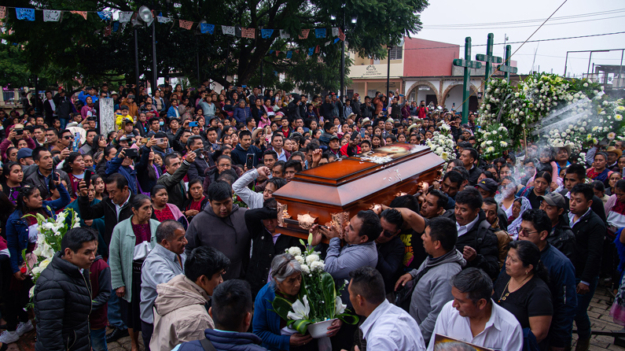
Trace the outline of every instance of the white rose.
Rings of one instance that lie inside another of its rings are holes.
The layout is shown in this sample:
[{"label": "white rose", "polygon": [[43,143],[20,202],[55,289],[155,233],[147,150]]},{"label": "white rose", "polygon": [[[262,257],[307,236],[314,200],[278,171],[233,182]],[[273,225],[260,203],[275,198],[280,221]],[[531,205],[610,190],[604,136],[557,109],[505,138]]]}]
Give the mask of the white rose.
[{"label": "white rose", "polygon": [[588,83],[584,83],[583,85],[584,87],[588,87]]},{"label": "white rose", "polygon": [[319,256],[316,254],[312,254],[306,257],[306,262],[307,264],[311,264],[312,263],[320,260]]},{"label": "white rose", "polygon": [[300,263],[300,265],[305,263],[305,261],[303,257],[301,256],[295,256],[295,260],[299,263]]},{"label": "white rose", "polygon": [[300,265],[301,267],[301,271],[306,274],[309,274],[310,273],[310,269],[306,264],[302,264]]},{"label": "white rose", "polygon": [[292,247],[288,249],[288,253],[294,256],[301,256],[302,253],[300,248],[298,247]]},{"label": "white rose", "polygon": [[323,271],[325,266],[325,264],[321,261],[316,261],[311,263],[310,268],[314,271]]}]

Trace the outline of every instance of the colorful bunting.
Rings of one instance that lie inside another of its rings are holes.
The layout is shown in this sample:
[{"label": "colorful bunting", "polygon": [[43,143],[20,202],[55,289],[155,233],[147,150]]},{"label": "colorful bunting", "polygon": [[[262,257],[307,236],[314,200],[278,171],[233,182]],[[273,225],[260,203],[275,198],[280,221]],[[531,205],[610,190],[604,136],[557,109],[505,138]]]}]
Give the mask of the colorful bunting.
[{"label": "colorful bunting", "polygon": [[264,39],[271,38],[272,35],[274,31],[273,29],[261,29],[261,37]]},{"label": "colorful bunting", "polygon": [[193,21],[181,20],[179,20],[179,26],[182,28],[189,30],[191,29],[193,25]]},{"label": "colorful bunting", "polygon": [[335,44],[341,39],[338,38],[334,39],[334,42]]},{"label": "colorful bunting", "polygon": [[343,31],[341,31],[343,30],[339,28],[339,39],[343,41],[345,41],[345,35]]},{"label": "colorful bunting", "polygon": [[333,41],[329,41],[325,43],[324,46],[327,46],[331,44],[332,42]]},{"label": "colorful bunting", "polygon": [[315,29],[315,34],[316,38],[325,38],[326,36],[326,29],[324,28],[319,28]]},{"label": "colorful bunting", "polygon": [[241,37],[246,38],[255,39],[255,29],[253,28],[243,28],[242,26],[241,31]]},{"label": "colorful bunting", "polygon": [[35,9],[33,8],[16,8],[16,15],[18,20],[35,21]]},{"label": "colorful bunting", "polygon": [[110,11],[98,11],[97,13],[100,18],[105,21],[110,21],[112,17],[112,12]]},{"label": "colorful bunting", "polygon": [[293,51],[287,51],[286,57],[287,59],[291,59],[292,57]]},{"label": "colorful bunting", "polygon": [[117,32],[118,28],[119,30],[120,22],[118,21],[114,21],[112,25],[112,32]]},{"label": "colorful bunting", "polygon": [[301,51],[298,49],[294,51],[296,52],[294,53],[298,53],[297,54]]},{"label": "colorful bunting", "polygon": [[281,52],[276,50],[276,57],[278,57],[280,53]]},{"label": "colorful bunting", "polygon": [[332,36],[335,37],[339,35],[339,28],[337,27],[332,27]]},{"label": "colorful bunting", "polygon": [[310,29],[303,29],[301,32],[300,36],[299,34],[299,39],[307,39],[310,31]]},{"label": "colorful bunting", "polygon": [[270,50],[269,53],[271,56],[275,50]]},{"label": "colorful bunting", "polygon": [[280,29],[280,38],[283,39],[290,39],[290,35],[286,30],[282,29]]},{"label": "colorful bunting", "polygon": [[119,22],[121,23],[125,23],[130,22],[131,18],[132,20],[133,12],[131,11],[124,11],[119,13]]},{"label": "colorful bunting", "polygon": [[0,19],[4,19],[6,16],[6,7],[4,6],[0,6]]},{"label": "colorful bunting", "polygon": [[172,17],[167,17],[160,15],[156,17],[158,18],[157,19],[158,23],[169,23],[174,21]]},{"label": "colorful bunting", "polygon": [[315,48],[316,47],[312,47],[308,49],[308,55],[311,56],[313,55]]},{"label": "colorful bunting", "polygon": [[315,49],[315,53],[319,53],[320,51],[320,47],[318,44]]},{"label": "colorful bunting", "polygon": [[62,11],[58,10],[43,10],[43,18],[44,22],[60,22],[62,19]]},{"label": "colorful bunting", "polygon": [[215,25],[213,24],[201,23],[200,28],[201,33],[204,34],[208,33],[210,34],[214,34]]},{"label": "colorful bunting", "polygon": [[233,26],[228,26],[222,25],[222,31],[224,35],[229,35],[234,36],[235,34],[235,27]]},{"label": "colorful bunting", "polygon": [[69,11],[73,14],[77,14],[81,16],[86,20],[87,20],[87,11]]}]

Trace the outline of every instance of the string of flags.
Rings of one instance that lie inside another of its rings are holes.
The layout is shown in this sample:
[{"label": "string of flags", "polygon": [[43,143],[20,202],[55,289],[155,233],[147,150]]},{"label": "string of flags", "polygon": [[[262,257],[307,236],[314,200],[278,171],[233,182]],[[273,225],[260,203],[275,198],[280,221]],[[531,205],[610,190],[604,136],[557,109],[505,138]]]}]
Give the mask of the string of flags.
[{"label": "string of flags", "polygon": [[[110,36],[111,34],[123,29],[130,22],[136,19],[138,13],[131,11],[123,11],[119,12],[118,20],[113,21],[113,13],[110,11],[91,11],[55,10],[43,9],[43,22],[62,22],[64,12],[79,15],[86,21],[89,13],[96,13],[100,19],[111,23],[105,27],[103,33],[105,37]],[[291,35],[287,30],[281,29],[249,28],[237,26],[233,26],[221,25],[221,34],[251,39],[256,39],[258,33],[262,39],[269,39],[273,37],[274,33],[282,39],[292,39]],[[331,37],[335,38],[323,43],[324,46],[335,44],[346,39],[345,35],[341,28],[337,27],[332,27],[330,31],[325,28],[303,29],[296,35],[301,41],[309,38],[321,39]],[[172,23],[172,30],[176,21],[181,29],[192,30],[195,24],[197,30],[202,34],[207,34],[212,35],[216,34],[216,25],[202,22],[196,22],[164,16],[160,12],[156,17],[153,10],[151,15],[156,18],[157,22],[163,24],[168,23]],[[28,8],[23,8],[15,7],[16,17],[19,20],[34,22],[36,20],[35,15],[35,11],[40,9]],[[297,53],[301,50],[278,51],[270,50],[269,54],[278,56],[281,53],[285,54],[287,59],[292,58],[293,52]],[[308,50],[304,51],[310,56],[321,52],[320,44],[306,49]],[[6,18],[8,6],[0,6],[0,20]]]}]

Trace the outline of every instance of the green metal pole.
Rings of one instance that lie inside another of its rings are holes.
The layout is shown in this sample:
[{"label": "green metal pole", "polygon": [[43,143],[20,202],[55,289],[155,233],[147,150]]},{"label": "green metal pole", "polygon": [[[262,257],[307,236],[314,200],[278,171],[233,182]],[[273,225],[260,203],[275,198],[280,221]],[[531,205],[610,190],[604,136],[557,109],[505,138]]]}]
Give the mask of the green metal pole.
[{"label": "green metal pole", "polygon": [[[462,124],[468,124],[469,95],[470,97],[470,70],[469,66],[464,68],[463,91],[462,114]],[[467,62],[471,60],[471,37],[465,37],[465,59]]]},{"label": "green metal pole", "polygon": [[493,51],[493,45],[494,37],[493,33],[489,33],[488,35],[487,44],[487,52],[486,57],[487,57],[485,69],[484,91],[486,91],[487,86],[489,78],[490,78],[492,68],[492,64],[490,58],[492,57]]},{"label": "green metal pole", "polygon": [[[511,53],[511,45],[506,45],[505,54],[505,58],[504,65],[507,66],[511,67],[511,61],[510,63]],[[509,83],[510,79],[510,72],[508,69],[505,73],[505,78]]]}]

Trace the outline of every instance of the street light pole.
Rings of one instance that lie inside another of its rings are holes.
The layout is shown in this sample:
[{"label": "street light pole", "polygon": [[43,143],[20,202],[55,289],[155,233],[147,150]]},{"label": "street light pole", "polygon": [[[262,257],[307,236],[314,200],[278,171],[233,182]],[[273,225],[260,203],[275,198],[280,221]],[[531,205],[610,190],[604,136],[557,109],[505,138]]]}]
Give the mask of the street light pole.
[{"label": "street light pole", "polygon": [[153,95],[157,88],[158,77],[157,66],[156,45],[156,33],[155,26],[156,20],[153,20],[152,23],[152,57],[153,61],[152,68],[153,73],[152,94],[153,92]]},{"label": "street light pole", "polygon": [[389,98],[390,90],[390,56],[392,48],[391,46],[388,46],[387,63],[387,90],[386,95],[387,99]]},{"label": "street light pole", "polygon": [[138,48],[138,34],[136,26],[134,29],[135,53],[135,83],[137,87],[140,85],[139,77],[140,77],[139,63]]}]

